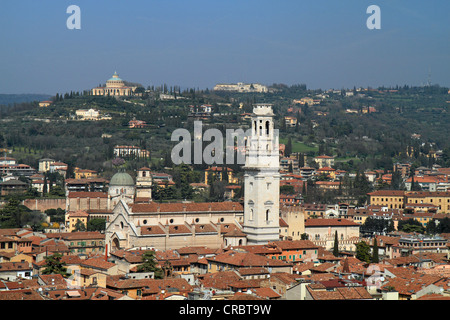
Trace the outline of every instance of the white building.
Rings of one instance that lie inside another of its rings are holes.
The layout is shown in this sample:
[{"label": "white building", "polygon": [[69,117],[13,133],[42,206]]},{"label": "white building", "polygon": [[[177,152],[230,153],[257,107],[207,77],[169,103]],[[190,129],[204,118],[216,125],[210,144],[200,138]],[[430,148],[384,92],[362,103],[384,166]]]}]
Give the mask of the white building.
[{"label": "white building", "polygon": [[76,116],[84,120],[94,120],[98,119],[100,114],[98,110],[92,109],[78,109],[80,110],[76,110]]},{"label": "white building", "polygon": [[214,91],[224,91],[239,92],[243,93],[250,92],[258,92],[263,93],[268,92],[268,87],[257,83],[247,84],[240,82],[239,82],[235,84],[218,84],[214,87]]},{"label": "white building", "polygon": [[279,152],[278,148],[279,144],[278,137],[274,129],[272,106],[267,104],[259,104],[254,107],[251,121],[252,125],[252,133],[246,142],[246,154],[244,182],[245,183],[244,192],[244,217],[243,230],[247,237],[249,244],[264,244],[270,241],[275,241],[279,240],[279,182],[280,178],[279,169]]}]

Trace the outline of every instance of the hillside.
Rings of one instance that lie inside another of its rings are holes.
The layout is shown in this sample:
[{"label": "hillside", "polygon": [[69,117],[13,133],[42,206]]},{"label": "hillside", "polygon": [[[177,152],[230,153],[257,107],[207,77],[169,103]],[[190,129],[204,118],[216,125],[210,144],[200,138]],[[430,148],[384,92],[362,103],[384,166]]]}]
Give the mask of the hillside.
[{"label": "hillside", "polygon": [[[171,133],[178,128],[185,128],[192,132],[195,118],[190,115],[190,105],[210,104],[213,109],[212,117],[202,121],[204,128],[213,127],[223,130],[230,128],[245,127],[250,124],[241,115],[252,110],[252,104],[258,102],[273,103],[281,141],[285,143],[291,138],[293,152],[300,152],[310,157],[325,153],[336,157],[336,168],[352,171],[379,169],[392,170],[392,163],[408,161],[418,166],[436,163],[450,167],[449,116],[449,96],[447,88],[433,87],[411,87],[343,90],[339,91],[308,90],[305,86],[274,85],[271,93],[221,93],[207,90],[203,91],[192,89],[177,93],[178,100],[160,100],[160,91],[150,89],[142,96],[120,99],[75,93],[58,96],[50,107],[40,108],[34,103],[22,103],[1,111],[0,145],[13,149],[12,156],[23,162],[36,167],[39,158],[50,157],[83,168],[89,168],[107,174],[113,170],[111,163],[114,145],[135,145],[150,151],[151,158],[144,161],[130,160],[127,164],[132,171],[140,165],[147,165],[158,171],[170,164],[170,149],[176,144],[171,141]],[[107,115],[111,120],[93,121],[80,121],[75,115],[76,109],[98,109],[102,115]],[[128,122],[133,119],[142,120],[148,125],[144,128],[128,128]],[[289,115],[298,119],[298,125],[292,127],[286,126],[284,117]],[[318,102],[311,105],[294,102],[302,98],[314,98]],[[439,158],[429,157],[430,152],[439,152]]]},{"label": "hillside", "polygon": [[42,101],[47,100],[51,98],[51,95],[45,94],[0,94],[0,106],[5,106],[12,105],[15,103],[31,102],[36,101]]}]

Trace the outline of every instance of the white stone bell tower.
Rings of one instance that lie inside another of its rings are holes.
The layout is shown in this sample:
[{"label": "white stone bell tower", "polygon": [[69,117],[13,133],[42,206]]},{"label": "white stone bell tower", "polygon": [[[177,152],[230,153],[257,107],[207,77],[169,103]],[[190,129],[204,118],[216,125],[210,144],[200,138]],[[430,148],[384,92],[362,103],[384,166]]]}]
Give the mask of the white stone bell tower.
[{"label": "white stone bell tower", "polygon": [[272,104],[258,104],[254,106],[252,117],[251,135],[247,137],[246,146],[246,150],[244,184],[244,216],[243,231],[247,234],[247,244],[265,244],[271,241],[279,240],[279,182],[280,178],[279,169],[279,143],[278,130],[274,129]]}]

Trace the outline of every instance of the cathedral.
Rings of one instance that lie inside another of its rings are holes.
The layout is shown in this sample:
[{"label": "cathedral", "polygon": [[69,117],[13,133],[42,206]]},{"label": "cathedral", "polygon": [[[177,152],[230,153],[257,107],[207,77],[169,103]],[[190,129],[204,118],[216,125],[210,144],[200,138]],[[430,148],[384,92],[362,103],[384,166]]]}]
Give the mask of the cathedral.
[{"label": "cathedral", "polygon": [[235,202],[187,203],[158,203],[151,201],[151,173],[149,168],[140,168],[135,184],[132,177],[124,172],[119,172],[111,178],[109,195],[111,204],[114,208],[106,227],[106,242],[109,252],[121,249],[135,248],[176,249],[187,246],[206,246],[212,248],[218,248],[251,244],[265,244],[271,241],[279,240],[279,156],[277,131],[274,126],[272,105],[261,104],[254,107],[252,117],[252,134],[247,138],[244,183],[244,203]]}]

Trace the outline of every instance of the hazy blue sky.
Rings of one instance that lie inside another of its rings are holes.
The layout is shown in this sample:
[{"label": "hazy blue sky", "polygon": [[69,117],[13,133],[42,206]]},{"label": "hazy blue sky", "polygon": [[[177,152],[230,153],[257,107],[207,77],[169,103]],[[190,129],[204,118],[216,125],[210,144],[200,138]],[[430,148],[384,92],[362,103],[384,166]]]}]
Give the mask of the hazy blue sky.
[{"label": "hazy blue sky", "polygon": [[[289,84],[306,83],[309,88],[338,88],[359,86],[422,85],[426,80],[431,69],[431,82],[450,87],[450,0],[387,0],[328,0],[289,1],[241,0],[141,0],[120,1],[116,0],[38,0],[2,0],[0,14],[0,93],[54,93],[90,89],[107,80],[116,70],[124,80],[141,83],[145,86],[165,84],[186,87],[212,88],[216,83],[233,82],[285,83]],[[370,30],[366,27],[367,7],[374,4],[381,8],[381,30]],[[70,15],[65,11],[71,3],[81,8],[81,30],[69,30],[65,24]]]}]

